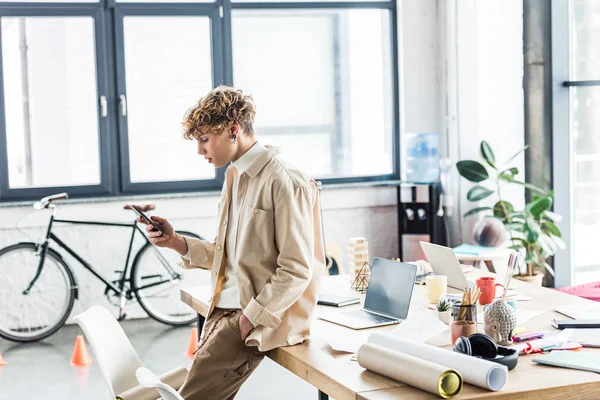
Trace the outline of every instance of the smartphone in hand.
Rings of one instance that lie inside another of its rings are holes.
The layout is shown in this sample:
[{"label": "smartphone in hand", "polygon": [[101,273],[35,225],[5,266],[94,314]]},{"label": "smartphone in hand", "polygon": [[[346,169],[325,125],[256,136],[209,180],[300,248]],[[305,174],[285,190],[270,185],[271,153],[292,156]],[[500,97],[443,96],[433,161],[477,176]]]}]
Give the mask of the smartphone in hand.
[{"label": "smartphone in hand", "polygon": [[151,220],[152,219],[134,204],[130,204],[131,209],[148,224],[152,225],[155,228],[152,230],[161,232],[162,236],[164,233],[156,222]]}]

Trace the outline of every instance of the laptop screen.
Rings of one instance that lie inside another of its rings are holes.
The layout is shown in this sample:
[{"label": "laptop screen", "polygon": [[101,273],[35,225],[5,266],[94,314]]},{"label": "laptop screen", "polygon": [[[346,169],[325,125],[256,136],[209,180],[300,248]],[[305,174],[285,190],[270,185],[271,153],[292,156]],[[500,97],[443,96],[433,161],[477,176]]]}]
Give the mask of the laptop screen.
[{"label": "laptop screen", "polygon": [[409,308],[417,270],[416,265],[403,263],[379,258],[374,258],[371,270],[370,277],[365,300],[364,309],[382,314],[399,319],[406,319]]}]

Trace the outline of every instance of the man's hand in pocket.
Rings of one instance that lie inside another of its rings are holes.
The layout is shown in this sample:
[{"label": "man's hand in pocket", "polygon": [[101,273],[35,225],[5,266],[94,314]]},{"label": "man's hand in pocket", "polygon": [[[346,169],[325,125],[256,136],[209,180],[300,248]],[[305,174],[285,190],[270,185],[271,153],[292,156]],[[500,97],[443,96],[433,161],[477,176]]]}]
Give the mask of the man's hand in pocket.
[{"label": "man's hand in pocket", "polygon": [[242,313],[239,320],[239,329],[240,327],[241,340],[244,341],[255,327],[254,326],[244,314]]}]

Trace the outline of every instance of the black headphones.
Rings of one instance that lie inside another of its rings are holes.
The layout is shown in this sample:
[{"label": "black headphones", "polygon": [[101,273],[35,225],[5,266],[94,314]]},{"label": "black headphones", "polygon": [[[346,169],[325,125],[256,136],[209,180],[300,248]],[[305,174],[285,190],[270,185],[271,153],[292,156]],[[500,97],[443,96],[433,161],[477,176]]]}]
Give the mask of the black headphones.
[{"label": "black headphones", "polygon": [[484,359],[504,365],[510,370],[514,369],[518,362],[518,354],[517,350],[497,345],[491,337],[482,333],[475,333],[467,337],[462,336],[457,339],[453,347],[454,351],[460,353]]}]

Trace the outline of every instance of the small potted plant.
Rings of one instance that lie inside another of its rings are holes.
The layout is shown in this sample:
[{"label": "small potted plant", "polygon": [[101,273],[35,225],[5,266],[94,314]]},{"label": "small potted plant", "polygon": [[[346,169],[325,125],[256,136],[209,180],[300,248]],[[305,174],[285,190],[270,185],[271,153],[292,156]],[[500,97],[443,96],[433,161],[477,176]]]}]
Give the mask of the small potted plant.
[{"label": "small potted plant", "polygon": [[446,324],[449,324],[451,320],[451,315],[452,305],[450,301],[445,299],[442,299],[437,303],[436,308],[440,321]]}]

